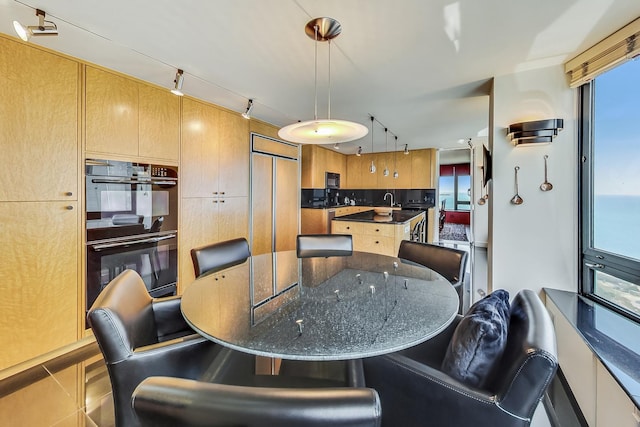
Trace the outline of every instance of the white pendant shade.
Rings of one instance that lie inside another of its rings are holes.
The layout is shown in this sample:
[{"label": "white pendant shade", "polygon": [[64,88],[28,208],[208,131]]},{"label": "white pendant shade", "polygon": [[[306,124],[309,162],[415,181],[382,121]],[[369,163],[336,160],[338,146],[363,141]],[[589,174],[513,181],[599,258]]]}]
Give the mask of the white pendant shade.
[{"label": "white pendant shade", "polygon": [[332,119],[317,119],[291,124],[280,129],[278,133],[279,137],[287,141],[304,144],[322,144],[341,143],[355,140],[366,136],[368,132],[368,128],[358,123],[348,121]]}]

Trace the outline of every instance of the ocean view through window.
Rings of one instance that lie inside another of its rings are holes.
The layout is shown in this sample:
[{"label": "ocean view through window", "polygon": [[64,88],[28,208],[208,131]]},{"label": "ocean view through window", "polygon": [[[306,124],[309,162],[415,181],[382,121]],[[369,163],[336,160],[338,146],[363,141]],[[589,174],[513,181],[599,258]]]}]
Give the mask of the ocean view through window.
[{"label": "ocean view through window", "polygon": [[581,199],[582,249],[582,292],[610,305],[628,315],[640,320],[640,192],[640,107],[640,60],[631,60],[602,74],[581,88],[581,111],[582,189]]}]

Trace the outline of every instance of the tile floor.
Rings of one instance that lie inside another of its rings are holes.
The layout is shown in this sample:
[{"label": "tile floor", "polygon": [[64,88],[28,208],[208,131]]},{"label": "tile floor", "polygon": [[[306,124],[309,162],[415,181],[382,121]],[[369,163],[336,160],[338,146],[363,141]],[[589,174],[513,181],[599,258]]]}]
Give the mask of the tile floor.
[{"label": "tile floor", "polygon": [[82,426],[91,427],[114,427],[113,402],[111,396],[111,389],[107,371],[96,345],[91,355],[83,355],[81,359],[52,362],[48,362],[33,369],[27,376],[14,383],[0,383],[0,425],[15,427],[47,427],[51,426],[62,427]]}]

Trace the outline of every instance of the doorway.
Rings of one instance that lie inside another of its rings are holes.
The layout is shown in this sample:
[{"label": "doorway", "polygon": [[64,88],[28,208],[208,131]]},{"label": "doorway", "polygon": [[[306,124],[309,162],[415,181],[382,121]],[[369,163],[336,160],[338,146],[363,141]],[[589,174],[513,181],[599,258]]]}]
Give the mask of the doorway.
[{"label": "doorway", "polygon": [[438,200],[439,214],[439,221],[438,226],[440,242],[469,242],[473,240],[471,234],[471,207],[472,187],[471,148],[460,149],[440,150],[439,156]]}]

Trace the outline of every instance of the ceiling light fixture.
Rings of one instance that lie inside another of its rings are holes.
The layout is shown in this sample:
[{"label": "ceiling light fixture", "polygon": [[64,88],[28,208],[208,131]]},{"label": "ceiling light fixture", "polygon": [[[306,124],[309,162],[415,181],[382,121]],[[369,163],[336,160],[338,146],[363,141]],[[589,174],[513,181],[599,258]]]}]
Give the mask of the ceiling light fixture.
[{"label": "ceiling light fixture", "polygon": [[396,179],[400,176],[399,175],[397,168],[397,160],[396,162],[397,154],[397,142],[398,138],[399,137],[395,136],[395,141],[394,160],[394,171],[393,175],[394,179]]},{"label": "ceiling light fixture", "polygon": [[[295,123],[281,128],[278,133],[279,137],[288,141],[303,144],[317,144],[340,143],[359,139],[365,136],[368,132],[367,128],[361,124],[343,120],[331,119],[330,109],[331,83],[330,71],[331,65],[331,40],[341,34],[341,25],[337,20],[326,17],[312,19],[305,25],[305,33],[315,41],[315,106],[314,119]],[[328,110],[327,119],[318,119],[317,110],[317,43],[327,41],[329,48],[329,71]]]},{"label": "ceiling light fixture", "polygon": [[[386,128],[384,129],[385,133],[385,153],[389,152],[388,151],[388,129]],[[383,171],[383,176],[386,177],[389,175],[389,171],[387,163],[387,156],[385,156],[385,167]]]},{"label": "ceiling light fixture", "polygon": [[[36,15],[39,19],[39,22],[37,26],[24,26],[17,21],[13,21],[14,28],[19,37],[24,41],[28,41],[33,36],[57,36],[58,34],[57,25],[51,21],[45,20],[46,13],[42,10],[36,8]],[[50,25],[44,25],[46,24],[52,24]]]},{"label": "ceiling light fixture", "polygon": [[359,146],[357,152],[356,151],[356,156],[361,156],[362,152],[362,148],[363,147]]},{"label": "ceiling light fixture", "polygon": [[403,153],[404,155],[408,155],[409,154],[408,145],[409,144],[405,144],[405,147]]},{"label": "ceiling light fixture", "polygon": [[[373,150],[374,134],[373,130],[374,122],[374,118],[375,117],[371,116],[371,147],[372,145],[371,153],[373,154]],[[372,157],[371,164],[369,170],[370,173],[374,174],[376,171],[376,167],[373,160],[373,156]]]},{"label": "ceiling light fixture", "polygon": [[253,100],[249,98],[246,110],[242,115],[245,119],[251,119],[251,114],[253,107]]},{"label": "ceiling light fixture", "polygon": [[182,88],[183,84],[184,77],[182,69],[178,69],[175,76],[174,84],[175,84],[173,89],[170,89],[172,93],[178,96],[183,96]]}]

